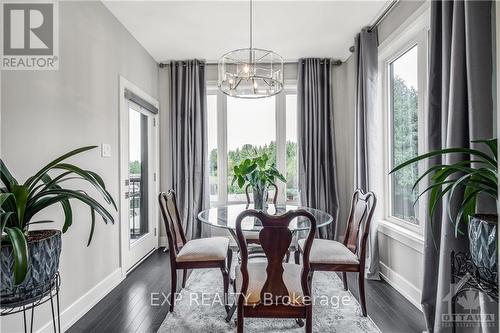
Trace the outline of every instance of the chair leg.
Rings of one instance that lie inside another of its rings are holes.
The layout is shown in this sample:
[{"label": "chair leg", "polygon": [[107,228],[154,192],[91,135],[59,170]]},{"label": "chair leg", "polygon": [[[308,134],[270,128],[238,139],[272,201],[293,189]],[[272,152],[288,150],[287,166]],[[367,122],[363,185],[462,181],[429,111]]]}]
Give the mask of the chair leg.
[{"label": "chair leg", "polygon": [[348,289],[347,274],[346,272],[342,272],[342,278],[344,287],[344,291],[345,290],[347,291]]},{"label": "chair leg", "polygon": [[184,289],[186,284],[187,276],[187,269],[183,269],[182,285],[183,290]]},{"label": "chair leg", "polygon": [[297,249],[294,253],[294,256],[295,264],[298,264],[296,265],[300,264],[300,250]]},{"label": "chair leg", "polygon": [[237,313],[237,333],[243,333],[244,331],[244,325],[243,310],[241,306],[238,306]]},{"label": "chair leg", "polygon": [[223,278],[223,282],[224,298],[224,305],[226,309],[226,312],[229,312],[230,308],[229,304],[228,303],[228,299],[229,279],[229,274],[226,268],[225,267],[221,267],[221,270]]},{"label": "chair leg", "polygon": [[308,333],[312,333],[312,306],[308,306],[306,309],[306,317],[305,332]]},{"label": "chair leg", "polygon": [[365,294],[365,289],[364,276],[364,272],[362,271],[361,270],[358,274],[359,296],[362,314],[365,318],[367,315],[366,305]]},{"label": "chair leg", "polygon": [[227,267],[228,273],[230,276],[231,272],[232,258],[233,252],[231,248],[228,248],[227,257]]},{"label": "chair leg", "polygon": [[172,312],[173,312],[175,303],[176,295],[177,287],[176,289],[177,281],[177,274],[176,269],[177,268],[173,267],[171,269],[171,287],[170,302],[170,306],[169,311]]},{"label": "chair leg", "polygon": [[308,280],[309,288],[312,295],[312,285],[314,272],[315,271],[311,270],[309,276],[308,275]]}]

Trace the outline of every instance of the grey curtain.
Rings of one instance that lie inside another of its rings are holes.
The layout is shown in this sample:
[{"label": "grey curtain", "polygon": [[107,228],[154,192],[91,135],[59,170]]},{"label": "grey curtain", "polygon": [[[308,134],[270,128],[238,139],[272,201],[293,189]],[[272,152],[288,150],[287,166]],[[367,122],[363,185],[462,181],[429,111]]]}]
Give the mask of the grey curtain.
[{"label": "grey curtain", "polygon": [[301,204],[310,207],[320,209],[329,213],[333,216],[335,222],[319,231],[320,237],[332,239],[335,237],[335,226],[338,214],[338,201],[336,177],[336,169],[334,143],[332,80],[332,63],[330,59],[307,58],[299,60],[298,79],[298,139],[299,187]]},{"label": "grey curtain", "polygon": [[[375,115],[377,103],[378,57],[378,42],[377,31],[365,28],[360,32],[356,38],[356,45],[355,49],[357,62],[357,79],[356,102],[355,135],[356,161],[355,160],[356,174],[356,187],[368,191],[370,190],[369,181],[369,166],[370,162],[368,154],[369,148],[370,131],[375,128],[373,121]],[[377,222],[375,218],[371,223],[370,236],[368,240],[367,253],[366,279],[379,279],[379,261],[377,227]]]},{"label": "grey curtain", "polygon": [[170,61],[170,133],[172,154],[171,167],[171,184],[177,195],[177,201],[187,239],[199,238],[201,234],[201,227],[197,218],[198,213],[209,206],[208,175],[206,171],[207,159],[207,148],[206,97],[205,64],[197,60],[190,60],[186,61]]},{"label": "grey curtain", "polygon": [[[472,147],[470,140],[491,138],[493,131],[492,63],[491,1],[431,1],[430,55],[428,109],[428,151],[448,147]],[[468,247],[467,235],[455,238],[453,225],[449,220],[445,207],[440,207],[431,224],[426,222],[424,253],[424,275],[422,295],[422,304],[427,326],[430,332],[448,332],[452,330],[450,323],[445,317],[451,314],[450,301],[450,251],[466,251]],[[491,328],[478,327],[478,322],[469,327],[458,327],[457,332],[498,331],[498,326]],[[468,157],[457,155],[433,160],[432,164],[455,162]],[[474,309],[462,309],[463,313],[478,312]],[[457,208],[459,202],[453,202],[451,209]],[[498,319],[497,308],[494,312],[494,317]],[[461,306],[456,306],[459,313]],[[482,311],[489,311],[485,306]]]}]

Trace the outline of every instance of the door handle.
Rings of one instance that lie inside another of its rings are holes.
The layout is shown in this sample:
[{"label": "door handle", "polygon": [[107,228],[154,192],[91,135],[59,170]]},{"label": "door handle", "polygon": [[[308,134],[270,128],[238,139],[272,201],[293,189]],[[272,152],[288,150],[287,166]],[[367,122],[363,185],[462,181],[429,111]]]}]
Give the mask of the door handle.
[{"label": "door handle", "polygon": [[130,197],[130,192],[126,191],[128,192],[125,192],[125,199],[129,199]]}]

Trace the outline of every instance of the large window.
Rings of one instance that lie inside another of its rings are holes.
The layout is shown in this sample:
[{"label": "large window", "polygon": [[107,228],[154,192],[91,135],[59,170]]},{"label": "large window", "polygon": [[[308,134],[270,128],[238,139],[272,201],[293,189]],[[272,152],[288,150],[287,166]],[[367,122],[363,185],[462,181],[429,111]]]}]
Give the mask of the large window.
[{"label": "large window", "polygon": [[[390,82],[390,91],[391,141],[391,168],[418,155],[418,81],[417,77],[418,61],[418,46],[416,44],[389,64]],[[412,190],[413,185],[418,178],[418,166],[414,164],[391,175],[391,215],[408,222],[418,224],[418,209],[414,204],[418,193]]]},{"label": "large window", "polygon": [[210,202],[218,202],[218,167],[217,132],[217,95],[207,95],[207,116],[208,138],[208,152],[209,178],[209,182]]},{"label": "large window", "polygon": [[[386,135],[386,165],[389,170],[403,162],[415,157],[423,152],[425,136],[423,115],[427,76],[427,32],[425,28],[419,28],[416,24],[414,31],[387,46],[379,56],[381,60],[383,83],[382,87],[384,112],[387,118]],[[413,185],[418,178],[420,165],[414,164],[395,173],[387,176],[386,198],[386,219],[415,230],[421,232],[421,218],[425,217],[423,203],[418,204],[414,202],[419,194],[419,187],[413,189]]]},{"label": "large window", "polygon": [[298,181],[297,138],[297,94],[288,94],[286,97],[286,176],[287,183],[286,186],[286,199],[290,202],[299,202],[298,193]]},{"label": "large window", "polygon": [[208,123],[208,150],[210,198],[213,206],[221,204],[246,202],[244,188],[240,189],[236,184],[232,184],[234,166],[246,158],[266,153],[281,172],[287,179],[287,184],[278,181],[278,202],[298,203],[297,156],[297,100],[295,90],[287,90],[283,93],[272,97],[254,100],[229,97],[219,93],[216,88],[208,89],[207,103]]}]

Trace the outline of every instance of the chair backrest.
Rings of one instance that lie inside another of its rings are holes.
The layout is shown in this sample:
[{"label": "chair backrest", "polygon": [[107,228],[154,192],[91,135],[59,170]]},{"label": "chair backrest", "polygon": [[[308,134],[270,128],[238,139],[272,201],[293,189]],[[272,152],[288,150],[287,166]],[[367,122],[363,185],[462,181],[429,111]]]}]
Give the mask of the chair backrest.
[{"label": "chair backrest", "polygon": [[305,242],[303,254],[303,262],[301,276],[301,285],[304,296],[310,296],[310,287],[308,283],[308,278],[310,270],[309,256],[316,231],[316,221],[314,216],[306,210],[301,209],[288,212],[282,215],[270,215],[263,212],[251,209],[240,213],[236,221],[236,232],[237,240],[240,251],[241,264],[240,266],[242,277],[242,285],[238,302],[243,301],[243,296],[247,293],[249,281],[248,264],[248,254],[247,243],[241,227],[242,220],[247,217],[253,217],[259,219],[262,224],[262,228],[259,232],[259,238],[261,246],[267,259],[267,277],[261,291],[261,299],[270,299],[264,295],[272,295],[272,303],[283,299],[284,296],[289,297],[289,293],[284,282],[283,275],[284,271],[283,264],[283,260],[288,250],[292,240],[292,231],[288,228],[291,221],[295,218],[301,217],[306,218],[310,221],[310,228]]},{"label": "chair backrest", "polygon": [[[276,185],[272,183],[268,185],[267,189],[268,191],[266,195],[265,201],[267,202],[269,198],[269,190],[270,188],[274,188],[274,194],[272,202],[275,206],[277,202],[278,193],[278,189]],[[247,184],[247,185],[245,188],[245,192],[247,200],[247,204],[251,204],[251,201],[249,191],[252,186],[251,184]]]},{"label": "chair backrest", "polygon": [[[366,244],[370,229],[370,225],[376,205],[376,198],[373,192],[364,193],[363,189],[357,189],[354,193],[352,199],[350,212],[344,237],[343,244],[353,252],[358,254],[358,257],[364,258],[366,249]],[[358,246],[360,246],[360,251],[358,251]],[[361,241],[359,238],[361,235]]]},{"label": "chair backrest", "polygon": [[169,250],[172,255],[176,255],[186,242],[185,235],[182,226],[182,220],[181,220],[177,205],[175,192],[172,190],[170,190],[166,193],[162,191],[159,195],[159,203],[166,230],[168,241]]}]

